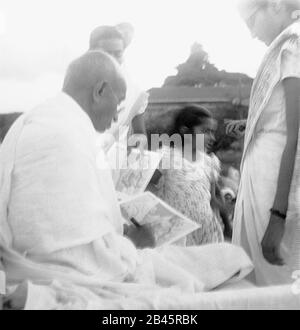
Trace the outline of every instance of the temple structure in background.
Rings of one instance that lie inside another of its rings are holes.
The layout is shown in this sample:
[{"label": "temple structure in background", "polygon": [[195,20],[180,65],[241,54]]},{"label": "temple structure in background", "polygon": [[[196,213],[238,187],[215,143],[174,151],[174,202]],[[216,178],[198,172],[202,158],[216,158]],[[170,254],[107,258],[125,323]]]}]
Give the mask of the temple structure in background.
[{"label": "temple structure in background", "polygon": [[249,101],[251,90],[251,85],[235,86],[231,86],[226,86],[185,87],[170,87],[154,88],[150,90],[149,104],[147,109],[146,116],[147,128],[157,132],[169,125],[173,112],[182,107],[189,104],[194,104],[203,106],[211,110],[215,118],[221,123],[225,119],[239,119],[246,118],[248,113]]},{"label": "temple structure in background", "polygon": [[192,45],[190,54],[187,60],[183,63],[177,66],[177,74],[166,78],[162,88],[154,88],[149,90],[150,95],[148,109],[146,116],[147,126],[151,131],[158,131],[164,128],[172,118],[172,111],[188,104],[196,104],[205,106],[212,111],[216,119],[220,122],[226,118],[237,119],[246,118],[248,110],[251,90],[253,79],[242,73],[233,73],[220,70],[213,64],[209,60],[208,54],[204,49],[201,44],[197,43]]},{"label": "temple structure in background", "polygon": [[[253,79],[242,73],[233,73],[218,69],[214,64],[210,63],[208,55],[200,44],[195,43],[191,48],[191,52],[186,62],[180,64],[177,68],[177,75],[168,77],[161,88],[154,88],[149,90],[149,102],[145,116],[147,130],[149,134],[161,134],[168,131],[168,129],[172,123],[177,110],[187,105],[192,104],[203,106],[207,108],[212,112],[214,117],[218,120],[217,145],[230,153],[230,145],[235,141],[225,135],[224,119],[243,119],[247,118],[250,97]],[[240,164],[235,160],[230,161],[229,156],[229,162],[234,163],[236,168]],[[242,141],[239,141],[240,147],[240,154],[242,151]],[[231,154],[237,155],[236,151]]]}]

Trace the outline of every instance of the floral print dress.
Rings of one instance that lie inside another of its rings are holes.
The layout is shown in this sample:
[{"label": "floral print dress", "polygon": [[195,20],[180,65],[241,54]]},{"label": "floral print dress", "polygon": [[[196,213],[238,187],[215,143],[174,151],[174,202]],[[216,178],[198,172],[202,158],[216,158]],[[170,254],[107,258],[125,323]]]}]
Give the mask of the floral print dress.
[{"label": "floral print dress", "polygon": [[210,156],[202,152],[197,162],[191,162],[183,158],[180,153],[175,149],[164,149],[164,154],[163,158],[168,164],[168,159],[172,159],[170,168],[166,169],[162,168],[161,171],[162,175],[155,189],[151,189],[153,193],[171,206],[179,212],[186,216],[200,225],[200,228],[187,236],[186,241],[187,246],[208,244],[212,243],[216,243],[224,241],[223,231],[220,222],[218,213],[213,210],[211,206],[211,193],[212,183],[217,181],[220,173],[220,163],[216,155]]}]

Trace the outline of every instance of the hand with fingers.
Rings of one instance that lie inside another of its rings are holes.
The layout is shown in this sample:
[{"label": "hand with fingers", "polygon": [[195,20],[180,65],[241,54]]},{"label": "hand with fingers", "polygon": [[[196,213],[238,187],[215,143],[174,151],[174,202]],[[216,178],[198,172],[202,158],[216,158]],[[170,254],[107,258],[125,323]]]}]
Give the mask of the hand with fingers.
[{"label": "hand with fingers", "polygon": [[246,120],[224,120],[224,123],[226,127],[226,134],[229,136],[237,138],[241,138],[244,136],[246,127]]},{"label": "hand with fingers", "polygon": [[270,218],[269,224],[266,231],[263,239],[261,244],[262,246],[262,250],[264,258],[272,265],[283,266],[284,262],[280,254],[280,246],[285,230],[285,220],[281,218],[276,215],[272,214]]},{"label": "hand with fingers", "polygon": [[139,225],[138,227],[133,225],[129,226],[125,225],[124,228],[124,235],[128,237],[135,245],[138,249],[153,248],[156,246],[155,237],[151,226],[146,224],[144,225]]}]

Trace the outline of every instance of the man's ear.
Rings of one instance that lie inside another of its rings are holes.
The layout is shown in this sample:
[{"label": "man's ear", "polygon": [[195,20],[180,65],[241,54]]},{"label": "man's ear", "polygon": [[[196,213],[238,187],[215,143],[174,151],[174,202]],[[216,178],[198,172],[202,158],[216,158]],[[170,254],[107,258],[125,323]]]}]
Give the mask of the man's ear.
[{"label": "man's ear", "polygon": [[100,81],[95,85],[93,93],[93,97],[95,102],[99,103],[99,102],[103,96],[103,94],[105,90],[107,83],[104,81]]}]

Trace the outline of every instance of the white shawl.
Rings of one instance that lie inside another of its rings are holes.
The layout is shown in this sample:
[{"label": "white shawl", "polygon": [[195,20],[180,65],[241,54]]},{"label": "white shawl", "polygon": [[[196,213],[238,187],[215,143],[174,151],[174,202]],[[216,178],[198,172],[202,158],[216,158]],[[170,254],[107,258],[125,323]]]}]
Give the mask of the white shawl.
[{"label": "white shawl", "polygon": [[[252,88],[250,105],[245,136],[244,151],[241,164],[241,172],[243,169],[244,163],[250,144],[254,137],[256,127],[261,115],[268,103],[277,84],[283,79],[281,68],[284,57],[296,47],[299,49],[300,35],[300,23],[296,22],[290,26],[280,34],[272,44],[265,56],[260,67]],[[300,134],[298,134],[298,146],[295,165],[294,174],[292,182],[289,203],[288,218],[300,217],[298,203],[300,197],[300,193],[299,189],[300,185]],[[295,63],[295,68],[299,67],[299,63]]]},{"label": "white shawl", "polygon": [[[159,250],[138,251],[122,234],[122,221],[113,185],[110,170],[96,167],[97,161],[102,164],[105,160],[102,152],[96,150],[95,141],[95,131],[89,118],[72,99],[63,94],[19,118],[8,134],[1,147],[0,162],[1,193],[0,204],[0,249],[9,289],[27,280],[26,291],[19,286],[23,299],[32,297],[31,292],[38,288],[40,300],[44,308],[49,308],[48,293],[53,292],[56,308],[78,308],[77,302],[83,299],[87,302],[92,298],[99,308],[123,306],[123,297],[131,297],[143,304],[143,300],[147,302],[148,307],[153,306],[157,298],[165,292],[164,288],[176,287],[180,291],[197,292],[211,289],[231,279],[238,281],[252,270],[252,264],[243,249],[227,244],[210,245],[203,247],[183,248],[172,246]],[[26,302],[19,297],[20,291],[16,290],[15,296],[19,308],[34,308],[35,301]]]}]

